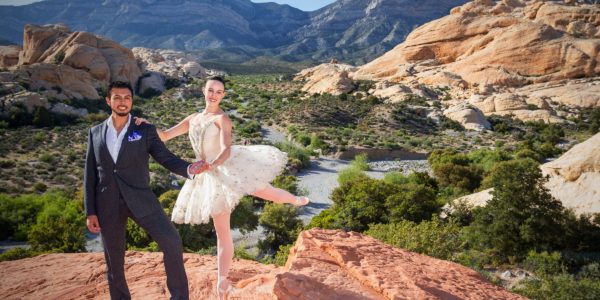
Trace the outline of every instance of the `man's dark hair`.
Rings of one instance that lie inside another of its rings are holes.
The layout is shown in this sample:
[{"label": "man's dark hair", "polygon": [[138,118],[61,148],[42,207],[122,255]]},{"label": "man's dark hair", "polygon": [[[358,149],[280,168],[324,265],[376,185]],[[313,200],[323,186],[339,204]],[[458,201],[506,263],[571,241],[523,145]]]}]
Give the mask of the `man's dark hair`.
[{"label": "man's dark hair", "polygon": [[222,76],[214,75],[209,77],[208,77],[206,81],[207,82],[211,80],[218,81],[222,83],[225,88],[225,81],[223,77]]},{"label": "man's dark hair", "polygon": [[105,96],[109,98],[111,97],[111,93],[113,88],[125,88],[129,89],[133,97],[134,94],[133,89],[130,83],[128,82],[118,81],[114,81],[110,83],[107,90],[107,96]]}]

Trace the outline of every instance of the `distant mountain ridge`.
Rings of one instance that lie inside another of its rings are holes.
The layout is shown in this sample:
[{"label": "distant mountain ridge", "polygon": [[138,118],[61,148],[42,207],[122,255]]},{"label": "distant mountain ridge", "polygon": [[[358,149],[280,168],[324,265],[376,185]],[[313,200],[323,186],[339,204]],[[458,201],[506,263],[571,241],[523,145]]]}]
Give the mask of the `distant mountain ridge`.
[{"label": "distant mountain ridge", "polygon": [[22,6],[0,6],[0,38],[21,44],[24,25],[28,23],[39,24],[64,23],[74,30],[88,31],[105,36],[131,48],[136,46],[191,51],[197,51],[208,59],[237,62],[250,60],[263,55],[274,56],[287,61],[299,61],[306,60],[323,61],[335,57],[349,62],[363,63],[382,54],[401,42],[414,27],[447,14],[452,7],[462,5],[467,0],[339,0],[315,12],[305,12],[290,6],[271,3],[254,3],[249,0],[115,0],[95,1],[73,0],[49,0]]}]

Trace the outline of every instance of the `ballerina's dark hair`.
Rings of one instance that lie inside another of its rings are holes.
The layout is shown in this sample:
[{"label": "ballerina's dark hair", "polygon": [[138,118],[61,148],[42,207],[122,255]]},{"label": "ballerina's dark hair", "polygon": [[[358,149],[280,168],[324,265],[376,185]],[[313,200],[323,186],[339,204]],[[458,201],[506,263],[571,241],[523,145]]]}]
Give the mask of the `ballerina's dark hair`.
[{"label": "ballerina's dark hair", "polygon": [[211,80],[218,81],[222,83],[225,88],[225,80],[222,76],[214,75],[209,77],[208,77],[206,81],[207,82]]}]

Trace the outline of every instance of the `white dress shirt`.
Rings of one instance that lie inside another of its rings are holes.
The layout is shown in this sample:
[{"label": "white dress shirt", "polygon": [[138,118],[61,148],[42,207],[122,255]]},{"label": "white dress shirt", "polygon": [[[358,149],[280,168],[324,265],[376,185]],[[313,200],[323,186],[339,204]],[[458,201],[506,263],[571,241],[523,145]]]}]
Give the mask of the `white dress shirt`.
[{"label": "white dress shirt", "polygon": [[[106,144],[114,163],[116,164],[121,146],[124,138],[129,126],[131,119],[131,114],[128,115],[128,120],[126,124],[121,131],[117,135],[117,131],[114,125],[112,120],[112,116],[108,118],[107,123],[108,126],[106,134]],[[190,170],[191,164],[187,168],[188,178],[193,179],[196,175],[190,174]]]},{"label": "white dress shirt", "polygon": [[117,161],[122,142],[127,131],[131,120],[131,114],[129,114],[128,119],[126,124],[118,134],[116,128],[115,128],[112,120],[112,116],[108,118],[107,124],[108,126],[106,134],[106,144],[114,163],[118,162]]}]

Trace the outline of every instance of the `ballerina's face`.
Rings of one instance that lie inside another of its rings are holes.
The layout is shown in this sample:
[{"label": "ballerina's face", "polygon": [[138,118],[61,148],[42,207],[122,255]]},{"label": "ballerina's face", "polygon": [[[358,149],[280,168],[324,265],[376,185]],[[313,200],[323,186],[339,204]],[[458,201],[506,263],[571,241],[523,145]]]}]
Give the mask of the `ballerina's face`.
[{"label": "ballerina's face", "polygon": [[220,82],[216,80],[209,80],[206,84],[204,90],[205,99],[207,107],[210,106],[218,106],[221,101],[225,96],[224,85]]}]

